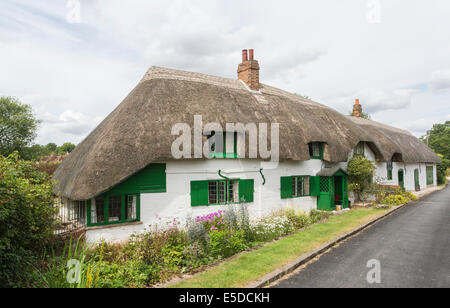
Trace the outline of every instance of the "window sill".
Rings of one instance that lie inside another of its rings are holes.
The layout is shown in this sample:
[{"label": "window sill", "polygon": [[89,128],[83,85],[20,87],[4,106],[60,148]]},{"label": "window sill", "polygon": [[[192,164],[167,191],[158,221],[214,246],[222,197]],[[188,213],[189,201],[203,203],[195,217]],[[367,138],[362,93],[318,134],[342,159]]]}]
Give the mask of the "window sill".
[{"label": "window sill", "polygon": [[85,228],[87,229],[84,230],[89,231],[103,229],[107,229],[123,227],[129,226],[142,225],[143,225],[143,222],[125,222],[123,223],[116,223],[112,224],[96,225]]},{"label": "window sill", "polygon": [[309,197],[316,197],[314,196],[309,195],[305,195],[303,196],[293,196],[285,198],[286,199],[295,199]]}]

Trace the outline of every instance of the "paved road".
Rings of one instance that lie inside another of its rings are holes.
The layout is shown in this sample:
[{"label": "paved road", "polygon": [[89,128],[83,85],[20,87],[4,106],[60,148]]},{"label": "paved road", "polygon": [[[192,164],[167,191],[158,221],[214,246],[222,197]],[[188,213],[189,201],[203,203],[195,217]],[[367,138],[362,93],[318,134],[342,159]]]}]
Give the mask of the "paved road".
[{"label": "paved road", "polygon": [[[396,212],[321,256],[319,260],[310,264],[290,277],[280,280],[276,287],[290,288],[359,287],[450,287],[450,186],[443,190],[427,196],[400,209]],[[381,268],[381,284],[369,284],[366,277],[369,271],[375,267],[367,268],[367,262],[373,259],[379,260]]]}]

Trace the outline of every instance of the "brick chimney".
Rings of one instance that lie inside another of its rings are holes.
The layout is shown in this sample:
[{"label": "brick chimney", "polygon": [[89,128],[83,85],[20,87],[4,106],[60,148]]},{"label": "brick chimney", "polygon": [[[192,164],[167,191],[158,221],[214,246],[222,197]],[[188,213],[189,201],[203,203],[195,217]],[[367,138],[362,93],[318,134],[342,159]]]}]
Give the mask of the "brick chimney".
[{"label": "brick chimney", "polygon": [[353,107],[353,111],[352,116],[357,117],[361,117],[363,116],[362,105],[361,107],[359,99],[356,99],[355,104]]},{"label": "brick chimney", "polygon": [[238,79],[239,79],[246,83],[248,87],[252,90],[258,91],[260,89],[259,80],[259,73],[260,67],[258,61],[254,59],[254,49],[247,50],[242,50],[242,63],[238,67]]}]

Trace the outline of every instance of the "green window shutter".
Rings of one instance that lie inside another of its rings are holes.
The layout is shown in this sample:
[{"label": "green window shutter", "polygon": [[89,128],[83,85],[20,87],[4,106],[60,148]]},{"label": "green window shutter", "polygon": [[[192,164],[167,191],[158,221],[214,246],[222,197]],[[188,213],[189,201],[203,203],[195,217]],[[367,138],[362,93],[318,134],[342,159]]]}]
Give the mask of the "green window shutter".
[{"label": "green window shutter", "polygon": [[241,201],[242,199],[244,203],[249,203],[254,201],[254,181],[255,180],[252,179],[248,180],[239,180],[239,197]]},{"label": "green window shutter", "polygon": [[285,199],[292,198],[292,177],[281,177],[280,182],[281,180],[280,187],[281,195],[281,199]]},{"label": "green window shutter", "polygon": [[191,206],[204,206],[208,205],[208,181],[191,181]]},{"label": "green window shutter", "polygon": [[311,176],[310,179],[310,195],[313,196],[319,196],[320,194],[320,176]]}]

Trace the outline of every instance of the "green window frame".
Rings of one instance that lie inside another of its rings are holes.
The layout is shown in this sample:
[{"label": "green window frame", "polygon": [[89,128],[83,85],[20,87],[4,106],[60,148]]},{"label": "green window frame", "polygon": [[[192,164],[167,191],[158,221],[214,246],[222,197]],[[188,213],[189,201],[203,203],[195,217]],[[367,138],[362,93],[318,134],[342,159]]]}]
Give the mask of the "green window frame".
[{"label": "green window frame", "polygon": [[254,180],[234,179],[225,180],[221,179],[221,180],[191,181],[191,206],[206,206],[225,205],[234,204],[251,203],[254,199]]},{"label": "green window frame", "polygon": [[140,202],[142,193],[162,193],[167,191],[166,184],[166,164],[151,164],[139,171],[126,180],[118,184],[108,191],[88,201],[87,218],[87,226],[89,227],[127,223],[140,221]]},{"label": "green window frame", "polygon": [[393,180],[393,162],[391,161],[389,162],[387,162],[387,179],[389,180]]},{"label": "green window frame", "polygon": [[140,194],[127,194],[107,193],[88,201],[87,220],[87,225],[88,227],[118,224],[134,222],[140,222]]},{"label": "green window frame", "polygon": [[280,187],[281,199],[298,198],[303,197],[314,196],[318,196],[318,189],[319,185],[318,180],[319,177],[309,176],[290,176],[286,177],[280,177]]},{"label": "green window frame", "polygon": [[309,150],[310,158],[313,159],[323,159],[324,145],[323,143],[319,142],[311,142],[313,143],[309,143]]},{"label": "green window frame", "polygon": [[[210,143],[210,154],[211,158],[238,158],[237,147],[237,132],[232,132],[234,133],[228,132],[223,132],[222,137],[223,137],[223,141],[222,145],[224,150],[220,151],[221,150],[217,148],[216,140],[215,139],[216,132],[212,132],[208,139]],[[227,149],[227,136],[231,136],[229,135],[233,134],[233,149],[234,150],[230,151]]]}]

